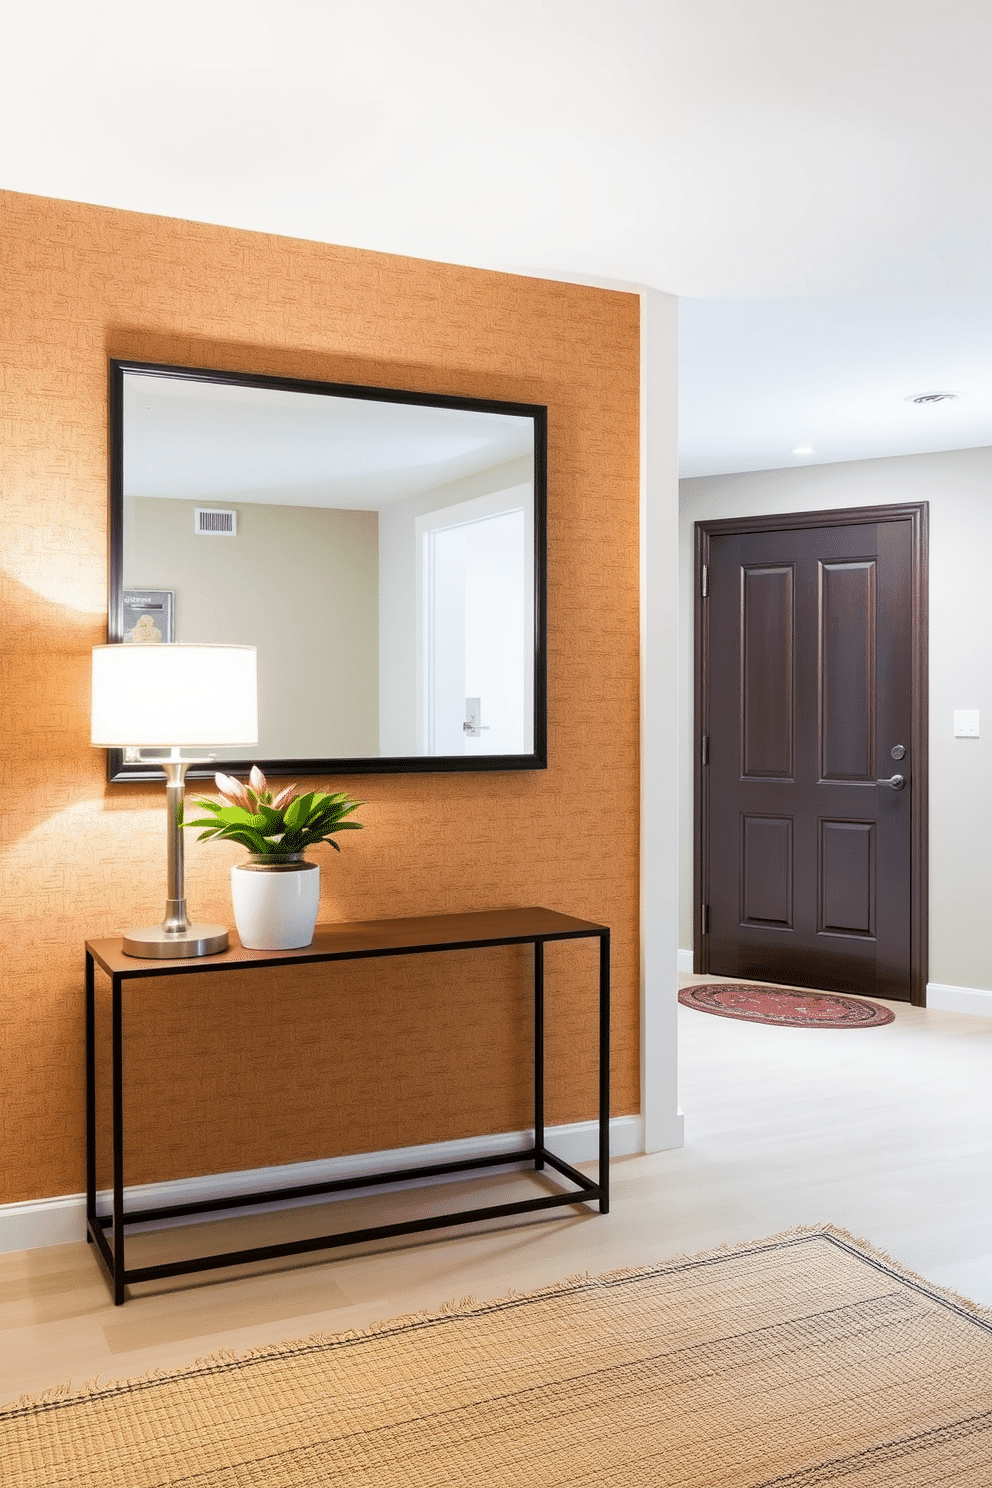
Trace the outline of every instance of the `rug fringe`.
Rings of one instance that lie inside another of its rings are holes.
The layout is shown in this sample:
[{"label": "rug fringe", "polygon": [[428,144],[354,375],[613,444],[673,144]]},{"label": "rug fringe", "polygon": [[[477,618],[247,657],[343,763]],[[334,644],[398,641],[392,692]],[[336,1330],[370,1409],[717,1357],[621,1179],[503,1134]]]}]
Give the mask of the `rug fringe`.
[{"label": "rug fringe", "polygon": [[692,1253],[684,1253],[656,1263],[593,1274],[584,1271],[524,1292],[511,1289],[501,1297],[483,1300],[473,1295],[445,1302],[436,1310],[424,1309],[333,1333],[315,1332],[298,1339],[243,1349],[224,1348],[194,1359],[192,1363],[178,1368],[154,1367],[134,1377],[106,1380],[96,1376],[74,1387],[70,1380],[36,1395],[25,1394],[0,1407],[0,1419],[27,1412],[94,1399],[125,1388],[135,1389],[185,1377],[193,1378],[257,1360],[283,1358],[332,1346],[372,1339],[439,1322],[448,1321],[571,1292],[612,1286],[622,1281],[663,1275],[686,1266],[741,1255],[770,1246],[820,1237],[828,1239],[875,1263],[933,1297],[992,1327],[992,1309],[976,1303],[949,1288],[940,1287],[904,1265],[867,1240],[829,1222],[793,1227],[756,1240],[727,1242]]}]

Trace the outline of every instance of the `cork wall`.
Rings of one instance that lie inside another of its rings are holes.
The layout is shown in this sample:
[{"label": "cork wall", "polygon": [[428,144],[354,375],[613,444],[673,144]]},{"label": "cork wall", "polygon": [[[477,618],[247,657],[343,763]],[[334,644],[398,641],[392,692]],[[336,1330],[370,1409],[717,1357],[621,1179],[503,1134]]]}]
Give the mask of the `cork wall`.
[{"label": "cork wall", "polygon": [[[549,769],[536,772],[348,777],[339,783],[364,801],[365,830],[323,857],[321,919],[360,919],[536,903],[612,925],[614,952],[614,1113],[638,1110],[638,298],[627,295],[0,192],[0,329],[2,797],[0,1203],[78,1192],[84,1186],[82,941],[162,918],[165,880],[164,790],[156,785],[107,785],[104,754],[89,747],[89,648],[105,639],[107,544],[107,358],[119,357],[544,403],[549,409]],[[529,951],[510,949],[133,984],[125,999],[127,1183],[153,1181],[522,1128],[529,1122]],[[570,944],[548,947],[549,1121],[589,1119],[595,1110],[595,949]],[[187,895],[195,918],[230,923],[229,872],[237,847],[187,842]]]}]

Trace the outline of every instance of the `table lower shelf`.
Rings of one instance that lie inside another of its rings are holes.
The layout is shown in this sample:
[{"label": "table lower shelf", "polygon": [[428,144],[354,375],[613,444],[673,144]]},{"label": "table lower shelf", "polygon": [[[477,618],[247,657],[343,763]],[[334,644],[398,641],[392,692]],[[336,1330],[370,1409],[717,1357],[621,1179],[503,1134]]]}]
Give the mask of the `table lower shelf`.
[{"label": "table lower shelf", "polygon": [[369,1174],[352,1178],[245,1193],[234,1196],[124,1212],[124,1228],[189,1217],[228,1214],[245,1208],[288,1203],[377,1187],[385,1189],[428,1179],[500,1167],[531,1165],[535,1171],[550,1170],[574,1185],[574,1189],[520,1200],[422,1216],[394,1223],[367,1226],[271,1244],[252,1246],[173,1261],[134,1267],[120,1267],[105,1232],[113,1227],[113,1214],[95,1214],[87,1220],[87,1239],[94,1244],[119,1301],[128,1285],[314,1252],[585,1203],[598,1203],[601,1214],[609,1211],[608,1191],[542,1145],[476,1158]]}]

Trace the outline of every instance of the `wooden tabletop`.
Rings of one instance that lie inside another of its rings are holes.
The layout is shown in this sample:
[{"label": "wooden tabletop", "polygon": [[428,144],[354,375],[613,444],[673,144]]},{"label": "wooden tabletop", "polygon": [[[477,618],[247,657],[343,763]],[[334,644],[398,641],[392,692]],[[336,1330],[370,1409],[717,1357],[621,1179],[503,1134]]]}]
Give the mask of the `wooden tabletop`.
[{"label": "wooden tabletop", "polygon": [[232,928],[230,949],[221,953],[193,958],[145,959],[123,953],[121,936],[86,941],[86,949],[109,976],[144,977],[227,970],[278,963],[300,963],[487,945],[550,939],[579,938],[601,934],[606,926],[535,906],[469,913],[318,924],[311,945],[297,950],[250,950],[241,946]]}]

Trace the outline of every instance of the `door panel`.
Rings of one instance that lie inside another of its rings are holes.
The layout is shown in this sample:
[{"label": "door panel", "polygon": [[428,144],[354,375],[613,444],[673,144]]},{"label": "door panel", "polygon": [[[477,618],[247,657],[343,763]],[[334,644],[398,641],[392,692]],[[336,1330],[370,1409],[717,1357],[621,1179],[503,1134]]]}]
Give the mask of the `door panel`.
[{"label": "door panel", "polygon": [[875,561],[852,563],[819,563],[820,696],[819,700],[820,774],[822,780],[873,781],[873,740],[876,609],[875,605]]},{"label": "door panel", "polygon": [[820,821],[819,870],[819,894],[820,912],[818,929],[820,933],[875,936],[875,824],[870,822]]},{"label": "door panel", "polygon": [[[711,534],[709,552],[707,837],[708,970],[720,974],[909,998],[911,963],[911,805],[914,787],[912,629],[913,524],[909,519]],[[897,770],[908,782],[900,791],[883,782]],[[909,752],[897,765],[889,751],[899,743]]]},{"label": "door panel", "polygon": [[790,818],[749,817],[745,815],[742,819],[741,919],[743,923],[791,928],[793,876],[792,855],[793,824]]},{"label": "door panel", "polygon": [[792,566],[773,568],[744,567],[741,574],[743,699],[742,775],[753,778],[788,778],[793,772],[794,587]]}]

